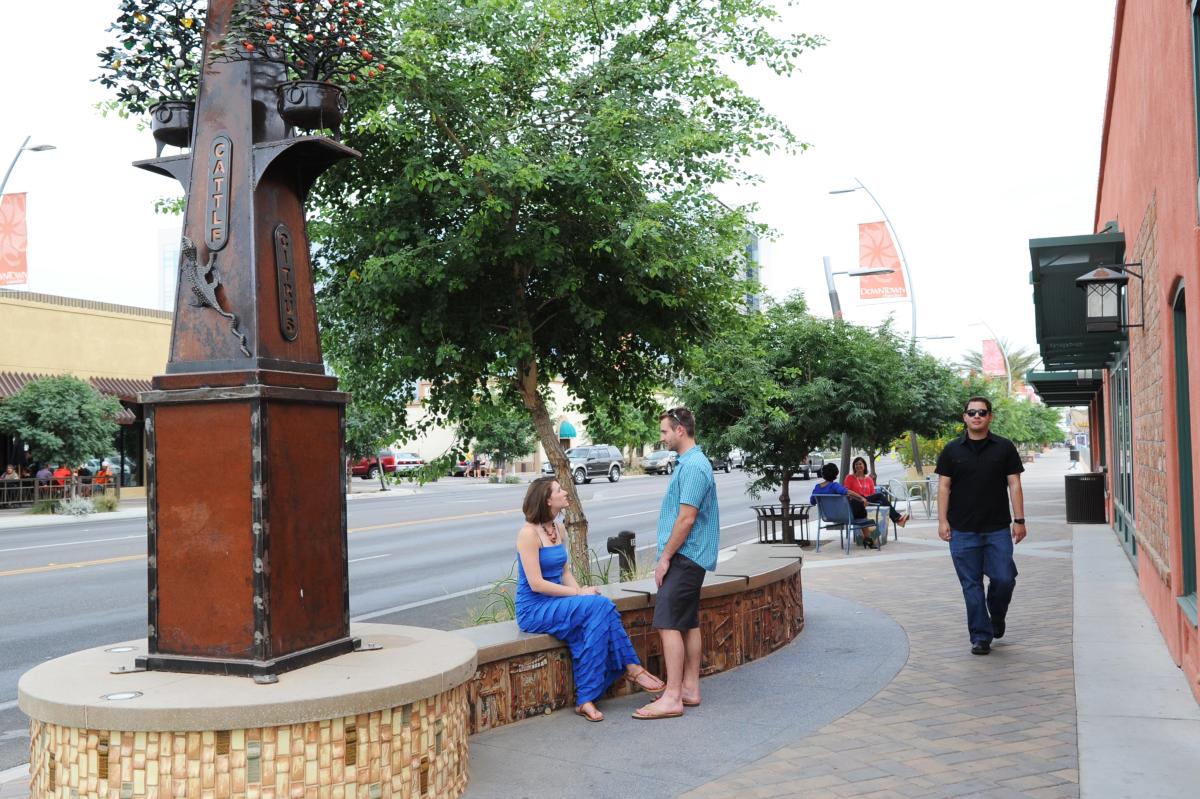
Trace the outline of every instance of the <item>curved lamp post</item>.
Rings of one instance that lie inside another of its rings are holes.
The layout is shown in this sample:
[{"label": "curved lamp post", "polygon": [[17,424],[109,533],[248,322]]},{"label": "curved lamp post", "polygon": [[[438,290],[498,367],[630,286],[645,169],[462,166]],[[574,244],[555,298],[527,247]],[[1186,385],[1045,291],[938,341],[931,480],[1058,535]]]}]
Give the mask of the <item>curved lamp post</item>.
[{"label": "curved lamp post", "polygon": [[27,136],[22,145],[18,148],[11,161],[2,181],[0,181],[0,196],[2,196],[8,179],[12,172],[22,152],[26,151],[39,152],[56,149],[54,145],[46,144],[41,144],[32,146],[28,146],[31,136]]},{"label": "curved lamp post", "polygon": [[[915,290],[908,264],[898,235],[886,212],[875,196],[858,178],[854,178],[856,185],[850,188],[831,190],[829,194],[846,194],[862,190],[868,195],[884,218],[885,223],[895,241],[907,284],[911,310],[911,320],[910,337],[914,348],[917,340],[917,308],[915,300]],[[917,437],[915,431],[910,430],[909,434],[914,466],[919,476],[924,474]]]}]

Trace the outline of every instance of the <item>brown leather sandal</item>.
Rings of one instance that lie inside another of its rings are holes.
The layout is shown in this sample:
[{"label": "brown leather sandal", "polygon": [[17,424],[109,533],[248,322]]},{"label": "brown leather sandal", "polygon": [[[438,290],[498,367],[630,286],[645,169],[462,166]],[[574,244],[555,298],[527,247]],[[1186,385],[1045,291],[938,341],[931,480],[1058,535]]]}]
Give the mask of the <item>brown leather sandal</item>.
[{"label": "brown leather sandal", "polygon": [[[651,674],[643,667],[639,667],[639,670],[632,674],[626,672],[623,676],[627,681],[649,693],[658,693],[664,691],[666,686],[665,682]],[[650,687],[640,681],[643,676],[651,679],[657,682],[657,687]]]}]

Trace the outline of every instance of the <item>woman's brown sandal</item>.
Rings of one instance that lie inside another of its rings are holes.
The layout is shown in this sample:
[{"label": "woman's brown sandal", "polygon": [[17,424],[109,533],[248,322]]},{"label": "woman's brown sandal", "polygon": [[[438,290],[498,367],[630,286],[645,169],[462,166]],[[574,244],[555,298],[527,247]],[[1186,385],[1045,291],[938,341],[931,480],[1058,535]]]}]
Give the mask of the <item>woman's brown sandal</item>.
[{"label": "woman's brown sandal", "polygon": [[[645,668],[641,668],[636,672],[632,674],[627,672],[624,676],[627,681],[649,693],[658,693],[664,691],[666,686],[662,680],[649,673]],[[640,681],[642,677],[647,677],[653,680],[657,683],[656,687],[649,686]]]},{"label": "woman's brown sandal", "polygon": [[574,712],[578,715],[584,718],[590,722],[600,722],[604,720],[604,716],[593,704],[593,709],[592,713],[585,711],[581,705],[576,707]]}]

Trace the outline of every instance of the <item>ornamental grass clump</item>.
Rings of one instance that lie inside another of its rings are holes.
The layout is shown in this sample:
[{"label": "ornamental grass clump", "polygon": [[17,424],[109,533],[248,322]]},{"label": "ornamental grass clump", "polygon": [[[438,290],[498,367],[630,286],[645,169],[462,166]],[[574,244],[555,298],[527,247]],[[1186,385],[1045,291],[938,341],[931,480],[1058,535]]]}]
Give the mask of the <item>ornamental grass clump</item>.
[{"label": "ornamental grass clump", "polygon": [[117,510],[119,506],[119,499],[113,494],[104,494],[91,498],[96,512],[113,512]]}]

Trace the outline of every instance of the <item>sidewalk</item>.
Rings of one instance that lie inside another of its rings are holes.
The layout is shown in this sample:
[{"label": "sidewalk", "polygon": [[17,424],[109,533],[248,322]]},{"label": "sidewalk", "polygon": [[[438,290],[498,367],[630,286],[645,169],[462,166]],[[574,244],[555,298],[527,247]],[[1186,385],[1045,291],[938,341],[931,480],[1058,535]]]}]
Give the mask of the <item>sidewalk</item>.
[{"label": "sidewalk", "polygon": [[[1061,502],[1067,454],[1057,451],[1028,466],[1024,481],[1031,537],[1017,548],[1018,586],[1006,635],[986,658],[970,655],[961,594],[950,560],[932,522],[919,517],[904,530],[904,538],[879,553],[857,550],[847,558],[835,547],[806,553],[804,576],[807,629],[793,644],[757,663],[704,680],[705,704],[682,719],[652,723],[632,721],[628,715],[644,698],[604,702],[605,723],[583,726],[569,712],[527,721],[472,738],[471,799],[573,795],[619,798],[634,784],[637,796],[734,797],[1083,797],[1091,799],[1193,796],[1200,781],[1200,710],[1169,655],[1137,589],[1135,574],[1108,527],[1066,525]],[[890,642],[869,619],[881,611],[906,633],[908,654],[903,667],[863,703],[816,728],[802,722],[812,709],[858,691],[860,676],[847,670],[816,672],[795,668],[760,671],[774,660],[790,666],[810,655],[846,648],[844,640],[828,635],[849,620],[860,629],[855,642],[880,672],[889,672]],[[721,736],[719,748],[707,744],[712,728],[772,730],[770,745],[748,733]],[[577,747],[572,741],[597,736],[596,728],[624,754],[615,761],[605,746]]]},{"label": "sidewalk", "polygon": [[[1134,571],[1107,526],[1069,526],[1063,521],[1062,494],[1067,454],[1057,451],[1030,465],[1024,479],[1030,537],[1017,547],[1018,583],[1007,634],[986,658],[970,655],[961,594],[945,545],[936,539],[935,524],[921,513],[882,553],[857,549],[847,558],[834,546],[804,553],[806,629],[792,644],[761,660],[703,680],[704,703],[681,719],[640,723],[628,715],[646,699],[640,695],[602,702],[607,721],[589,725],[569,712],[534,718],[470,738],[470,799],[653,797],[855,797],[1063,797],[1148,799],[1192,796],[1200,782],[1200,710],[1169,654],[1138,591]],[[21,771],[0,772],[0,799],[25,796]]]}]

